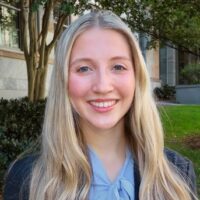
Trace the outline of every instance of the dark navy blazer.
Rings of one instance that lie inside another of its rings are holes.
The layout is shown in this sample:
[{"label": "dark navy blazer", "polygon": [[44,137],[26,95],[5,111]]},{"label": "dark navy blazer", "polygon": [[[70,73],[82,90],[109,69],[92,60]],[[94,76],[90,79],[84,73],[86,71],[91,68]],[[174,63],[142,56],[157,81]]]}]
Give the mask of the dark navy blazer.
[{"label": "dark navy blazer", "polygon": [[[3,197],[4,200],[28,200],[29,190],[29,180],[32,168],[34,162],[37,158],[38,156],[31,155],[24,158],[15,162],[11,169],[7,174],[5,178],[5,182],[4,186]],[[191,161],[183,157],[177,153],[171,150],[167,149],[165,149],[165,153],[169,161],[177,168],[188,184],[194,193],[196,194],[196,179],[192,163]],[[135,189],[135,200],[139,200],[138,193],[139,193],[140,181],[139,171],[137,166],[135,163],[134,167]]]}]

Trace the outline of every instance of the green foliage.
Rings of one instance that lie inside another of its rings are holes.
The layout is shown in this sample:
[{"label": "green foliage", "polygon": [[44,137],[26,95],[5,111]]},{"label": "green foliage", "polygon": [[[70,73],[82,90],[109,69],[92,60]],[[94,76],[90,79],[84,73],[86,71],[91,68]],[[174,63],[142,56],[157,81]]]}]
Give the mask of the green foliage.
[{"label": "green foliage", "polygon": [[[59,1],[55,4],[54,9],[54,11],[57,13],[61,13],[67,15],[69,15],[75,12],[75,2],[66,0],[61,0],[63,1]],[[38,10],[41,5],[45,10],[45,6],[48,6],[48,3],[51,3],[47,0],[35,0],[32,4],[32,11],[34,11],[34,12]]]},{"label": "green foliage", "polygon": [[[166,1],[155,1],[151,0],[147,1],[114,0],[110,1],[106,0],[97,0],[93,1],[83,0],[76,1],[76,0],[67,1],[67,0],[58,1],[60,13],[70,15],[68,14],[80,15],[86,10],[103,9],[112,11],[120,16],[126,16],[122,17],[129,25],[132,30],[148,34],[152,37],[149,41],[149,47],[156,47],[158,39],[162,44],[167,44],[171,46],[175,45],[180,47],[184,50],[198,54],[197,50],[200,46],[200,5],[198,1],[188,1],[186,2],[170,0]],[[46,7],[50,1],[46,0],[35,0],[33,4],[34,11],[36,10],[41,6]]]},{"label": "green foliage", "polygon": [[18,155],[27,150],[33,147],[37,140],[41,132],[41,127],[43,122],[43,118],[45,105],[45,100],[32,103],[28,101],[28,98],[23,98],[21,99],[15,99],[9,100],[1,99],[0,102],[0,181],[0,186],[2,183],[3,177],[7,168],[12,161],[17,158]]},{"label": "green foliage", "polygon": [[38,10],[40,6],[45,6],[45,4],[49,1],[47,0],[36,0],[32,2],[32,9],[33,11],[37,11]]},{"label": "green foliage", "polygon": [[185,67],[181,72],[181,76],[182,82],[184,82],[186,84],[200,84],[200,64],[190,64],[186,66]]},{"label": "green foliage", "polygon": [[166,84],[161,87],[157,87],[153,89],[155,90],[153,91],[156,97],[160,100],[174,100],[175,98],[175,92],[176,94],[175,88],[174,86],[170,86]]},{"label": "green foliage", "polygon": [[[4,29],[9,30],[13,32],[14,31],[16,31],[15,22],[17,20],[15,20],[17,16],[17,11],[12,9],[8,9],[8,8],[4,6],[5,7],[0,7],[1,8],[0,11],[0,26],[4,31]],[[6,5],[8,4],[15,7],[17,6],[16,4],[18,3],[9,0],[5,0],[1,3],[4,3]]]},{"label": "green foliage", "polygon": [[154,45],[155,39],[159,39],[161,43],[168,44],[171,46],[175,45],[181,47],[185,50],[196,52],[198,48],[199,50],[200,44],[200,6],[199,1],[176,1],[172,0],[164,1],[155,1],[138,1],[142,3],[140,4],[141,10],[147,10],[146,17],[142,13],[141,18],[141,27],[138,23],[139,28],[153,37],[153,40],[149,43]]},{"label": "green foliage", "polygon": [[65,2],[65,1],[60,4],[60,9],[61,13],[65,13],[65,14],[69,15],[73,13],[74,13],[74,4],[71,2],[67,2],[69,1]]}]

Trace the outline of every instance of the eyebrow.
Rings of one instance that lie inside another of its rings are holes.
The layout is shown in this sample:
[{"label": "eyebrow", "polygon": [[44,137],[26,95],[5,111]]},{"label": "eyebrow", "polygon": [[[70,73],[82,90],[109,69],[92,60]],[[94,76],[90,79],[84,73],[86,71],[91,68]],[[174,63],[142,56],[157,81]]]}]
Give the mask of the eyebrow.
[{"label": "eyebrow", "polygon": [[110,59],[112,60],[125,60],[132,61],[132,59],[126,56],[115,56]]},{"label": "eyebrow", "polygon": [[93,60],[90,58],[78,58],[76,59],[72,62],[70,62],[70,65],[73,65],[80,62],[90,62]]},{"label": "eyebrow", "polygon": [[[80,62],[93,62],[95,61],[91,58],[84,57],[82,58],[78,58],[71,62],[70,61],[70,65],[73,65]],[[112,61],[115,60],[126,60],[132,62],[132,59],[126,56],[114,56],[113,58],[112,56],[110,60]]]}]

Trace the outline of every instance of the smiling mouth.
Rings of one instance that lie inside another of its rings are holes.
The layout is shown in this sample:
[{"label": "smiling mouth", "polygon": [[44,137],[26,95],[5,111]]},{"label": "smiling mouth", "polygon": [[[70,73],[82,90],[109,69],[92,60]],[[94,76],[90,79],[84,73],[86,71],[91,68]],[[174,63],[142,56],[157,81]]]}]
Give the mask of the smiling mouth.
[{"label": "smiling mouth", "polygon": [[95,101],[90,101],[90,103],[91,105],[96,107],[99,108],[107,108],[111,107],[116,104],[117,101],[116,100],[113,100],[109,101],[97,101],[99,102]]}]

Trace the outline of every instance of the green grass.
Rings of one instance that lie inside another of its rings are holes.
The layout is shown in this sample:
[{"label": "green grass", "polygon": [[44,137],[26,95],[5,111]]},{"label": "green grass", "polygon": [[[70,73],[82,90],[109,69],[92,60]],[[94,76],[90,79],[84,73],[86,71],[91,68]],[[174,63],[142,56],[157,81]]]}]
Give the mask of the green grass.
[{"label": "green grass", "polygon": [[197,187],[198,193],[200,196],[200,149],[196,150],[192,149],[184,144],[183,140],[188,136],[195,135],[200,135],[200,105],[195,106],[191,106],[179,105],[177,106],[164,106],[159,108],[162,121],[164,127],[165,137],[165,145],[170,148],[175,150],[183,155],[187,157],[193,162],[197,179]]}]

